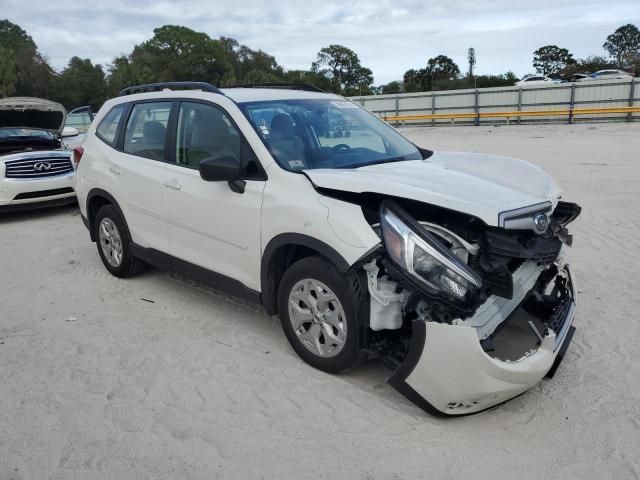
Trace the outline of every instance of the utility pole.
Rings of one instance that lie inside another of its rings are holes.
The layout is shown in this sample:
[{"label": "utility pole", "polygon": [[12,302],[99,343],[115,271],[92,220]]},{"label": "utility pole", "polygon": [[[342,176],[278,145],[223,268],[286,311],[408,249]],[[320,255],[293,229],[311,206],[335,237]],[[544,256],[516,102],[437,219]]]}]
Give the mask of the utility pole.
[{"label": "utility pole", "polygon": [[469,77],[473,77],[473,69],[476,63],[476,58],[475,49],[472,47],[468,49],[467,60],[468,58],[469,70]]}]

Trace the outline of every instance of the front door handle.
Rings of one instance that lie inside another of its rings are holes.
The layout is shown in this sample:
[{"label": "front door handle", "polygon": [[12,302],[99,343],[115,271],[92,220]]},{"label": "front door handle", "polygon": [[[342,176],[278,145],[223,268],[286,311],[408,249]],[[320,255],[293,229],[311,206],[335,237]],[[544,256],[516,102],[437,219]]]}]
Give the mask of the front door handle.
[{"label": "front door handle", "polygon": [[120,175],[121,171],[116,166],[112,165],[111,164],[108,168],[108,170],[112,173],[116,175]]},{"label": "front door handle", "polygon": [[164,186],[168,188],[176,191],[181,190],[182,186],[176,179],[173,179],[169,180],[163,182]]}]

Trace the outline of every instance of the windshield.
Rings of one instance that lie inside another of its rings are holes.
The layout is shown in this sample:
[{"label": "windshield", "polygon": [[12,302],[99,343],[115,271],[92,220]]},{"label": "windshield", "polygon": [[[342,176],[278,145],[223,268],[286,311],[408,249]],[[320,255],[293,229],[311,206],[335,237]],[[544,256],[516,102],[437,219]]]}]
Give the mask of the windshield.
[{"label": "windshield", "polygon": [[379,163],[408,160],[421,160],[422,156],[416,147],[380,119],[352,102],[338,99],[286,100],[240,103],[240,107],[281,167],[290,171],[325,168],[354,168]]},{"label": "windshield", "polygon": [[15,138],[33,138],[52,139],[53,137],[51,133],[47,131],[43,130],[32,129],[24,128],[0,128],[0,140],[4,139]]}]

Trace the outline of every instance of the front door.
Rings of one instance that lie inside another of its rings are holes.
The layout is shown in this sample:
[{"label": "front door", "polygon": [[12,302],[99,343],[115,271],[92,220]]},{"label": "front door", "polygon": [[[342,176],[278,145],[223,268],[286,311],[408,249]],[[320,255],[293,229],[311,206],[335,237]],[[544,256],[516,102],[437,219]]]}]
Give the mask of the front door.
[{"label": "front door", "polygon": [[[260,291],[260,215],[265,181],[258,162],[236,125],[224,111],[213,104],[182,101],[179,106],[175,139],[175,162],[170,164],[165,181],[166,188],[167,220],[170,243],[170,253],[175,257],[238,281],[256,291]],[[241,163],[246,185],[244,193],[235,193],[226,182],[208,182],[201,179],[198,169],[199,163],[204,159],[219,156],[233,156]]]}]

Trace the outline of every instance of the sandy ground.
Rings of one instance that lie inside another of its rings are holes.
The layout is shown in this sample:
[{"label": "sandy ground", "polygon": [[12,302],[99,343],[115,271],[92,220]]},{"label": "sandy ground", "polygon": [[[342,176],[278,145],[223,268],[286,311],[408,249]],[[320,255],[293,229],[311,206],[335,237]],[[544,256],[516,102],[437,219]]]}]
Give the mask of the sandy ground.
[{"label": "sandy ground", "polygon": [[404,131],[419,144],[430,148],[507,154],[536,162],[554,174],[566,191],[565,199],[580,202],[585,212],[572,228],[577,240],[569,255],[580,283],[578,329],[571,348],[555,378],[498,408],[465,419],[434,419],[413,406],[384,382],[388,371],[375,363],[346,376],[330,376],[314,370],[298,359],[287,344],[277,319],[267,317],[259,308],[153,269],[130,281],[108,276],[75,208],[0,217],[0,479],[299,479],[520,478],[638,478],[640,474],[640,381],[638,304],[640,299],[640,124],[414,128]]}]

